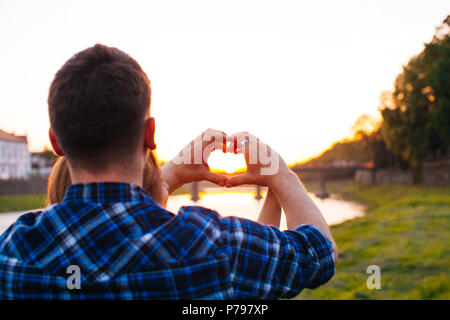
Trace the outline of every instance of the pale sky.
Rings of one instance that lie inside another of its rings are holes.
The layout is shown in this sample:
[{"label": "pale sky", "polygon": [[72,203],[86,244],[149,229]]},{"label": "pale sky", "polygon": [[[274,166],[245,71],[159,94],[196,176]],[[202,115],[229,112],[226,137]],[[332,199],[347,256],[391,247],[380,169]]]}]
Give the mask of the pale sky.
[{"label": "pale sky", "polygon": [[351,126],[361,113],[378,116],[379,95],[382,91],[391,89],[396,76],[411,56],[420,52],[424,42],[430,41],[435,29],[450,12],[450,0],[306,1],[181,1],[0,1],[0,128],[19,134],[28,134],[31,150],[39,150],[49,144],[47,134],[49,125],[46,100],[49,85],[55,73],[72,54],[97,43],[115,46],[128,53],[138,61],[151,79],[153,88],[152,115],[156,118],[158,154],[161,159],[170,159],[190,140],[209,127],[222,130],[230,134],[244,130],[250,131],[277,150],[289,163],[304,160],[321,152],[333,142],[349,135]]}]

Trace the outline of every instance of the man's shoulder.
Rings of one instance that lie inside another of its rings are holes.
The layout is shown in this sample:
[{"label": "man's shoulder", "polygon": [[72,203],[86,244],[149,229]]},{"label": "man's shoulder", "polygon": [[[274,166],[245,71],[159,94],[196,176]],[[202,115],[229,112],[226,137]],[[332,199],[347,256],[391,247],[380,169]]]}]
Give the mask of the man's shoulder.
[{"label": "man's shoulder", "polygon": [[184,224],[194,225],[199,227],[208,226],[209,229],[215,229],[224,234],[232,234],[235,236],[240,236],[245,237],[245,234],[250,233],[257,233],[263,235],[274,232],[275,227],[270,226],[266,226],[258,222],[244,218],[231,215],[222,216],[220,213],[214,210],[199,206],[184,206],[179,209],[177,216]]},{"label": "man's shoulder", "polygon": [[39,218],[42,217],[43,213],[46,212],[47,208],[42,208],[33,210],[17,214],[17,218],[10,226],[5,232],[10,230],[11,228],[12,227],[17,225],[30,226],[34,225]]},{"label": "man's shoulder", "polygon": [[179,208],[178,214],[183,216],[187,218],[193,217],[209,217],[215,219],[220,219],[222,218],[220,214],[215,210],[200,206],[183,206]]},{"label": "man's shoulder", "polygon": [[[112,229],[131,225],[138,224],[146,231],[150,225],[154,227],[173,217],[174,215],[160,206],[156,203],[150,202],[120,203],[121,202],[101,203],[78,201],[63,201],[63,202],[50,205],[44,208],[25,212],[18,217],[4,232],[0,237],[2,241],[6,237],[10,238],[14,234],[16,239],[18,234],[23,235],[30,232],[34,233],[49,234],[60,232],[71,224],[71,229],[86,225],[93,226],[109,225]],[[127,225],[119,222],[128,219]]]},{"label": "man's shoulder", "polygon": [[222,217],[217,211],[200,206],[181,206],[176,215],[179,221],[184,224],[201,226],[206,225],[210,227],[218,228],[221,221]]}]

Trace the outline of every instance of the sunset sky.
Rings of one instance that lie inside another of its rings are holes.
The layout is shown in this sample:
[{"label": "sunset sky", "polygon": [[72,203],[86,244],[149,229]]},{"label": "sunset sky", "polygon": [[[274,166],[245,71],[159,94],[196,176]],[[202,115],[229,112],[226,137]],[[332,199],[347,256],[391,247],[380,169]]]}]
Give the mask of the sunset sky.
[{"label": "sunset sky", "polygon": [[158,154],[161,159],[170,159],[192,138],[208,127],[222,130],[230,134],[244,130],[250,131],[272,146],[290,163],[301,161],[319,153],[333,142],[349,135],[351,126],[361,113],[376,116],[380,92],[391,89],[395,77],[411,56],[420,52],[424,42],[430,41],[435,29],[450,12],[450,0],[400,1],[396,0],[358,1],[113,1],[0,1],[0,129],[19,134],[28,134],[31,150],[39,150],[48,144],[47,132],[49,125],[46,102],[49,85],[56,71],[71,55],[96,43],[118,47],[133,56],[141,65],[151,79],[153,88],[152,115],[156,118]]}]

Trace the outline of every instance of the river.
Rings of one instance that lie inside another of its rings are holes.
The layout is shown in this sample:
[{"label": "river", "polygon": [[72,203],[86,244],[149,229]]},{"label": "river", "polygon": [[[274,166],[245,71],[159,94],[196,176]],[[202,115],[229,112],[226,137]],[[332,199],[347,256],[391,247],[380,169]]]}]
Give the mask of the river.
[{"label": "river", "polygon": [[[258,201],[254,199],[256,193],[249,191],[233,191],[227,192],[219,191],[214,188],[207,188],[204,193],[200,193],[200,200],[196,202],[190,201],[190,195],[175,195],[170,197],[167,205],[167,209],[172,212],[177,212],[181,206],[192,205],[202,206],[216,210],[223,216],[236,216],[245,218],[256,221],[263,202],[263,200]],[[326,220],[329,225],[337,224],[349,219],[357,217],[363,216],[365,211],[365,207],[359,203],[343,200],[337,195],[332,195],[328,198],[323,200],[316,198],[314,194],[310,194],[313,199],[323,214]],[[4,232],[23,212],[14,212],[12,213],[0,213],[0,234]],[[286,221],[283,212],[281,222],[280,229],[286,230]]]},{"label": "river", "polygon": [[[214,188],[207,188],[204,193],[200,193],[200,200],[194,202],[190,200],[190,195],[179,195],[171,196],[167,204],[168,211],[177,212],[181,206],[192,205],[202,206],[216,210],[223,216],[236,216],[245,218],[256,221],[264,200],[255,201],[255,192],[247,191],[238,191],[225,192],[219,191]],[[359,203],[343,200],[340,196],[332,194],[329,198],[323,200],[316,197],[314,194],[310,193],[310,195],[323,214],[328,224],[331,225],[337,224],[349,219],[363,216],[365,211],[365,207]],[[286,230],[286,221],[283,211],[281,220],[280,229]],[[263,197],[266,194],[262,192]]]}]

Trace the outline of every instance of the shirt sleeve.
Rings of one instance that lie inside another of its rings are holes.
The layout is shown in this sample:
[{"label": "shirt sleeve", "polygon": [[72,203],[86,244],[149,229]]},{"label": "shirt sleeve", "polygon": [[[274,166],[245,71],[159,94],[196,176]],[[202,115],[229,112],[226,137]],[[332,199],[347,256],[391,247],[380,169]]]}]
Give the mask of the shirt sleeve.
[{"label": "shirt sleeve", "polygon": [[281,231],[273,226],[267,226],[250,220],[234,217],[220,218],[222,244],[230,256],[233,284],[236,297],[245,299],[256,298],[270,299],[283,298],[291,298],[295,296],[304,288],[315,288],[327,282],[335,274],[335,265],[331,241],[316,227],[312,225],[301,225],[291,230]]}]

